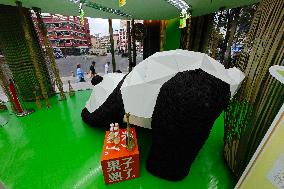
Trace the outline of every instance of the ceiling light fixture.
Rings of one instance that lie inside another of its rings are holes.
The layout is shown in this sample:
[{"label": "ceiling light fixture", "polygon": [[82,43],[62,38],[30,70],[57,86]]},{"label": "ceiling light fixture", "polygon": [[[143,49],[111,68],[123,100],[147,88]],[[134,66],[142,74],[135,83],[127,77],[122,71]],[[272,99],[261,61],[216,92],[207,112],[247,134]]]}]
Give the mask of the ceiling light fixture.
[{"label": "ceiling light fixture", "polygon": [[184,0],[164,0],[173,6],[180,10],[184,10],[189,11],[187,10],[191,8],[191,6],[187,4]]}]

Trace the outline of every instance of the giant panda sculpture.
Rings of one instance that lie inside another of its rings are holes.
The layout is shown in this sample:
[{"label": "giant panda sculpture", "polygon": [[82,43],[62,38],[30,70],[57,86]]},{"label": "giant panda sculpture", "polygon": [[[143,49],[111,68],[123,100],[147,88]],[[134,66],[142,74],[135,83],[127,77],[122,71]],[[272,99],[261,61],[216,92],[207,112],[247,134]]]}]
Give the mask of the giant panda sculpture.
[{"label": "giant panda sculpture", "polygon": [[[152,116],[151,126],[152,130],[152,143],[146,163],[147,170],[154,175],[168,180],[175,181],[180,180],[187,176],[189,172],[192,163],[208,137],[214,122],[228,104],[231,96],[230,88],[229,84],[201,69],[196,69],[192,70],[188,70],[178,73],[163,84],[160,89],[156,102]],[[120,75],[121,80],[117,84],[113,91],[99,107],[95,110],[88,110],[88,106],[82,110],[81,116],[86,123],[94,127],[101,126],[108,127],[110,123],[117,122],[122,123],[125,112],[121,90],[121,86],[128,75]]]}]

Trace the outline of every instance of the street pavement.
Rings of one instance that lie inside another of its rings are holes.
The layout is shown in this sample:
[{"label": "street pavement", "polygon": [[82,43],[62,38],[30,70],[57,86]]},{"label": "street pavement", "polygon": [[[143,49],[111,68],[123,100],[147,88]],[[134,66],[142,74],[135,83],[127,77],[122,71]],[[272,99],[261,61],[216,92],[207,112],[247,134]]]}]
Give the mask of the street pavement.
[{"label": "street pavement", "polygon": [[[103,76],[104,74],[104,66],[107,61],[111,62],[111,54],[109,53],[108,52],[107,56],[94,56],[90,55],[82,56],[68,56],[65,58],[56,59],[56,63],[57,63],[60,74],[63,84],[63,88],[65,92],[69,91],[68,79],[69,80],[70,80],[71,85],[75,91],[79,90],[92,89],[92,85],[90,81],[91,79],[89,75],[88,76],[90,66],[92,61],[96,61],[96,71],[99,75]],[[119,55],[115,55],[117,70],[121,70],[124,74],[128,72],[128,66],[129,62],[127,57],[122,57]],[[85,78],[86,82],[79,82],[77,78],[74,74],[76,74],[76,65],[80,63],[81,64],[81,68],[85,73]],[[0,99],[6,102],[8,101],[7,97],[6,96],[2,90],[0,90]],[[143,60],[142,55],[143,54],[138,54],[137,57],[137,63],[141,62]],[[112,64],[110,64],[109,70],[112,72]],[[58,90],[56,86],[56,90],[58,93]]]},{"label": "street pavement", "polygon": [[[80,56],[68,56],[65,58],[56,59],[56,62],[58,66],[60,73],[61,77],[71,76],[71,74],[72,70],[75,74],[76,72],[76,66],[77,64],[81,64],[81,68],[84,72],[88,72],[89,74],[89,69],[93,60],[94,61],[96,62],[96,72],[99,73],[104,73],[104,67],[105,63],[109,61],[110,65],[109,70],[112,71],[111,54],[109,53],[108,52],[107,56],[96,56],[92,55]],[[116,70],[120,70],[124,73],[128,73],[128,67],[129,63],[127,57],[122,57],[119,55],[115,55],[116,65]],[[138,54],[137,59],[137,63],[141,62],[143,58],[142,59],[142,54]]]}]

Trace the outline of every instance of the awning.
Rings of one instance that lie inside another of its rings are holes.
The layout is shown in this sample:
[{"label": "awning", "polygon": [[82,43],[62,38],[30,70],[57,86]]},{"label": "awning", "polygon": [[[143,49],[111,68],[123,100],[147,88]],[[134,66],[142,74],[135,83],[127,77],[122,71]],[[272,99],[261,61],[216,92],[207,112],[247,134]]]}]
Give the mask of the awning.
[{"label": "awning", "polygon": [[[169,3],[165,0],[127,0],[127,4],[122,7],[118,7],[118,0],[86,0],[84,1],[104,8],[109,11],[98,10],[89,7],[83,6],[85,13],[86,17],[98,18],[127,19],[131,18],[143,20],[154,20],[169,19],[178,17],[181,11]],[[198,16],[203,15],[218,11],[221,7],[222,8],[228,9],[247,5],[259,2],[259,0],[184,0],[187,4],[192,6],[192,16]],[[79,15],[78,10],[78,4],[79,0],[21,0],[24,7],[29,8],[36,7],[41,8],[42,12],[57,14],[68,15]],[[10,5],[15,6],[15,0],[0,0],[0,4]],[[129,16],[121,16],[114,13],[109,12],[116,11],[122,13]],[[171,0],[176,2],[180,0],[178,0]]]}]

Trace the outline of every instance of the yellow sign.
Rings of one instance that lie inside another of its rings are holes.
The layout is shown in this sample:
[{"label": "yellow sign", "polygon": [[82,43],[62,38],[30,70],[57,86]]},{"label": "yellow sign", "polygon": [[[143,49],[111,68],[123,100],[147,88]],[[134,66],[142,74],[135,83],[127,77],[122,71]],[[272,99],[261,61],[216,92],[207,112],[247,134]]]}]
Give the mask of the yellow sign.
[{"label": "yellow sign", "polygon": [[257,150],[236,186],[235,189],[241,189],[262,188],[269,189],[280,188],[284,188],[284,137],[284,105],[283,105],[272,125],[263,139],[263,140]]},{"label": "yellow sign", "polygon": [[126,4],[126,0],[118,0],[119,4],[119,7],[121,7],[125,5]]}]

